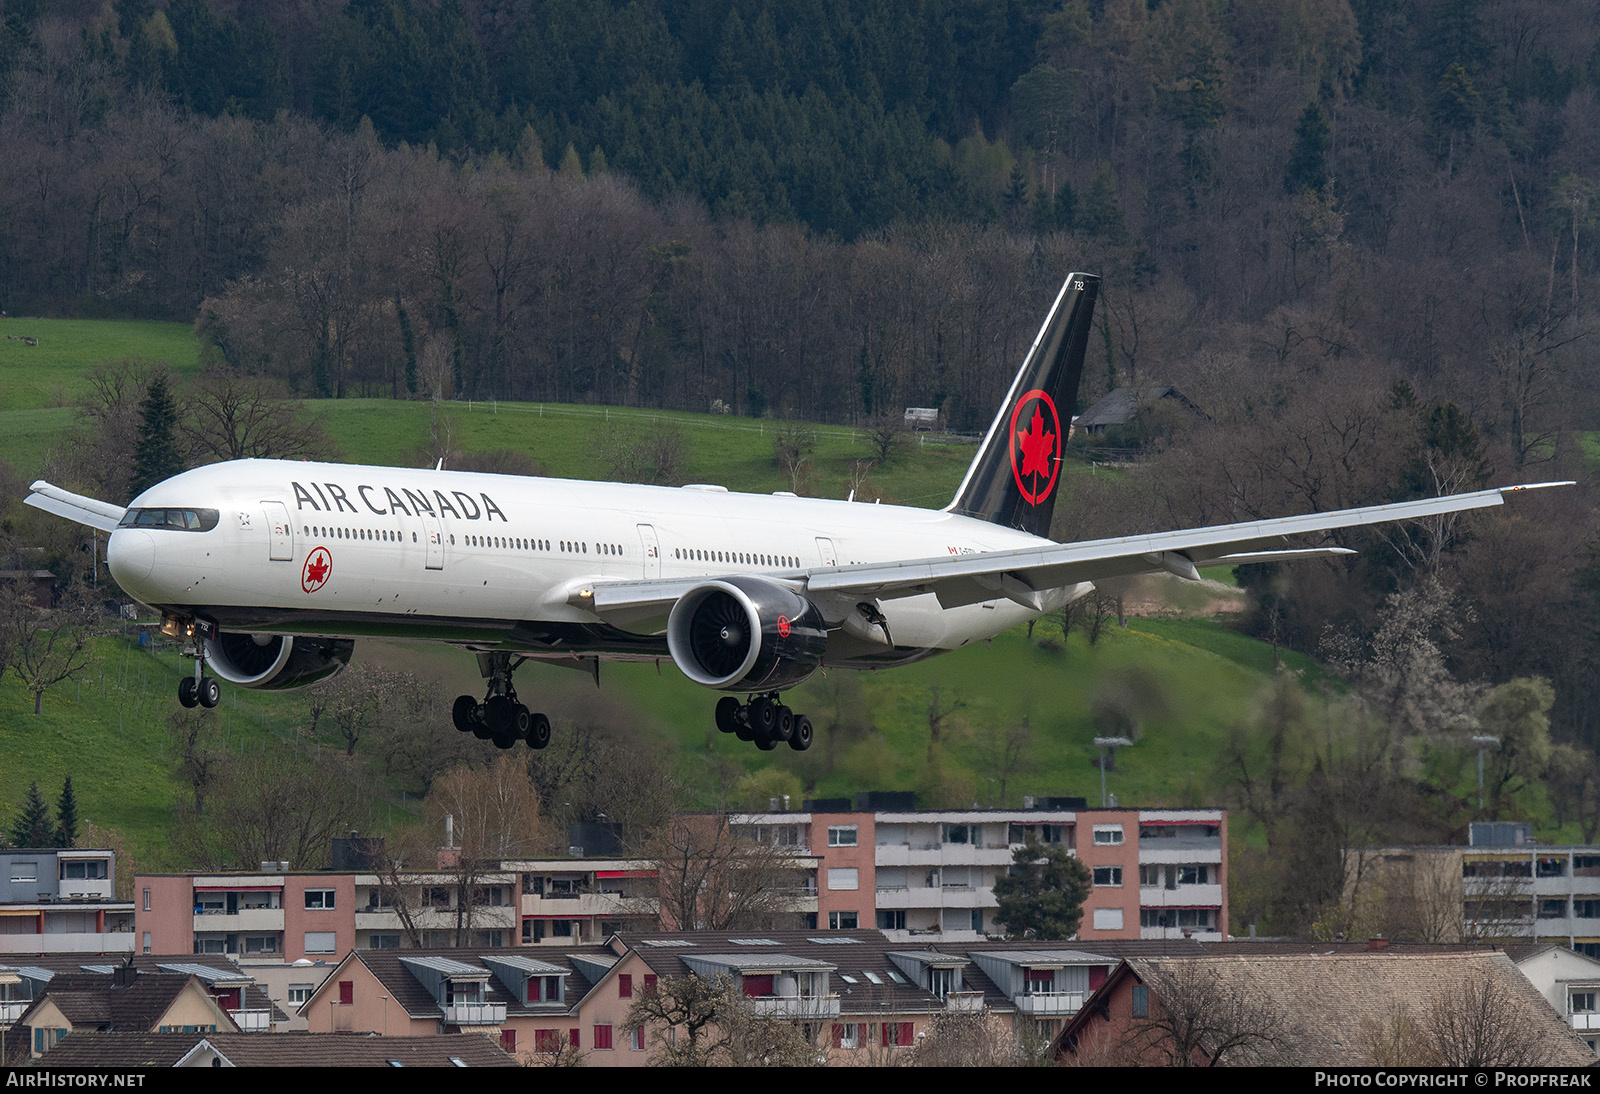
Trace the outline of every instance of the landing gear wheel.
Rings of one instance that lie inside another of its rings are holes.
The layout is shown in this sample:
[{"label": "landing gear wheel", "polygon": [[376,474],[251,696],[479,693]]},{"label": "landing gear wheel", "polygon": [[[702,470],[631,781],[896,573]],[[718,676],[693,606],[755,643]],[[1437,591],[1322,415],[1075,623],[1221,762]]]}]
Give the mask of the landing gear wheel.
[{"label": "landing gear wheel", "polygon": [[220,686],[215,678],[203,677],[198,686],[197,697],[200,705],[208,709],[214,708],[219,704],[221,695]]},{"label": "landing gear wheel", "polygon": [[757,732],[753,727],[748,724],[739,724],[734,731],[737,738],[742,741],[751,742],[756,739]]},{"label": "landing gear wheel", "polygon": [[795,751],[805,751],[811,746],[814,733],[812,723],[809,717],[803,715],[794,719],[792,735],[788,738],[788,745]]},{"label": "landing gear wheel", "polygon": [[477,724],[476,712],[478,705],[477,701],[470,695],[462,695],[457,697],[452,708],[452,719],[456,729],[462,732],[472,732]]},{"label": "landing gear wheel", "polygon": [[526,739],[531,727],[533,715],[525,705],[518,703],[513,708],[512,720],[514,740]]},{"label": "landing gear wheel", "polygon": [[781,741],[785,742],[791,739],[793,729],[794,717],[792,710],[785,705],[778,705],[776,708],[774,725],[770,735],[775,741]]},{"label": "landing gear wheel", "polygon": [[551,738],[551,726],[548,717],[541,713],[533,713],[531,717],[526,739],[529,747],[536,750],[547,747]]},{"label": "landing gear wheel", "polygon": [[471,731],[476,738],[480,740],[488,740],[494,735],[492,730],[482,719],[481,714],[478,721],[473,726]]},{"label": "landing gear wheel", "polygon": [[755,734],[754,739],[759,742],[763,738],[771,735],[777,719],[776,705],[770,698],[761,697],[751,701],[748,710],[748,721]]},{"label": "landing gear wheel", "polygon": [[185,708],[194,708],[199,703],[197,684],[192,676],[186,676],[180,680],[178,687],[178,702]]},{"label": "landing gear wheel", "polygon": [[743,706],[733,696],[726,696],[718,701],[715,710],[715,723],[719,731],[726,733],[736,733],[741,727],[740,713]]},{"label": "landing gear wheel", "polygon": [[771,736],[766,734],[761,734],[756,737],[754,741],[757,748],[763,751],[771,751],[775,749],[779,742]]},{"label": "landing gear wheel", "polygon": [[510,699],[502,695],[496,695],[488,699],[484,705],[484,721],[492,736],[496,738],[511,736],[514,725],[514,705]]}]

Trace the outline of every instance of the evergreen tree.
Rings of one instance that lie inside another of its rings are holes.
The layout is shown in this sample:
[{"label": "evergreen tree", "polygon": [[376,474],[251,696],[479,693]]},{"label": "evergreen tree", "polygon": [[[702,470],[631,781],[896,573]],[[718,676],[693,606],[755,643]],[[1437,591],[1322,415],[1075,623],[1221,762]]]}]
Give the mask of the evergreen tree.
[{"label": "evergreen tree", "polygon": [[1321,103],[1314,99],[1303,110],[1296,128],[1296,136],[1284,180],[1285,192],[1296,194],[1309,190],[1320,192],[1327,184],[1326,158],[1330,129],[1329,118]]},{"label": "evergreen tree", "polygon": [[50,820],[48,808],[40,792],[37,781],[32,781],[21,813],[13,824],[11,831],[11,842],[14,847],[40,848],[52,846],[54,842],[54,833]]},{"label": "evergreen tree", "polygon": [[68,848],[74,846],[79,830],[79,822],[75,797],[72,787],[72,780],[70,774],[65,780],[58,803],[55,847]]},{"label": "evergreen tree", "polygon": [[1091,888],[1092,879],[1088,868],[1059,844],[1043,845],[1030,835],[1028,842],[1013,852],[1013,864],[1008,873],[995,879],[994,890],[998,905],[994,920],[1005,928],[1009,937],[1045,940],[1064,940],[1074,937],[1081,923],[1084,902]]},{"label": "evergreen tree", "polygon": [[177,411],[165,375],[157,375],[150,383],[142,408],[142,421],[136,452],[132,491],[134,497],[150,487],[183,471],[183,462],[176,441]]}]

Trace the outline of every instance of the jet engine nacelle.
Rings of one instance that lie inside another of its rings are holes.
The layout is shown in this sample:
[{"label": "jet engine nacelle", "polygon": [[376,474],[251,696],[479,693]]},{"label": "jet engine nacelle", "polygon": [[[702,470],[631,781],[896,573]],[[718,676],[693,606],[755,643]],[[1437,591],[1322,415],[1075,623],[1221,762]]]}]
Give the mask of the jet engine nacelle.
[{"label": "jet engine nacelle", "polygon": [[712,580],[691,590],[677,601],[668,617],[667,636],[669,651],[680,670],[693,681],[707,687],[732,691],[767,691],[791,686],[805,680],[820,666],[827,641],[827,627],[819,609],[807,599],[778,584],[760,578],[740,576]]},{"label": "jet engine nacelle", "polygon": [[346,667],[353,651],[353,640],[222,632],[216,639],[205,641],[206,660],[217,676],[235,685],[257,689],[278,690],[306,686],[331,676]]}]

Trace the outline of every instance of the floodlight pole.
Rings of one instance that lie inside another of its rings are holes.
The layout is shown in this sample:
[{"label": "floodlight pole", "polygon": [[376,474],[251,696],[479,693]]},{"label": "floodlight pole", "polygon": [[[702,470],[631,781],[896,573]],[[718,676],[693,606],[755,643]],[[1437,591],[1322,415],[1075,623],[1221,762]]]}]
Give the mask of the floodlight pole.
[{"label": "floodlight pole", "polygon": [[1100,749],[1101,808],[1107,807],[1106,769],[1108,764],[1108,755],[1114,754],[1115,748],[1130,746],[1134,743],[1129,737],[1095,737],[1092,742]]}]

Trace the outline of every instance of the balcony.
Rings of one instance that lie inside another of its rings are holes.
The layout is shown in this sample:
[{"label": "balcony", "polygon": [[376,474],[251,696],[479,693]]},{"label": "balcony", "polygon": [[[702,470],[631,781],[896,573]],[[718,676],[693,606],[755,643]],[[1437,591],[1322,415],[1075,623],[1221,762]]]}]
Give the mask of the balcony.
[{"label": "balcony", "polygon": [[830,994],[822,996],[764,996],[748,997],[746,1001],[753,1014],[764,1017],[805,1020],[816,1020],[838,1018],[841,1012],[839,996]]},{"label": "balcony", "polygon": [[946,1010],[952,1013],[967,1014],[977,1014],[983,1011],[983,993],[979,991],[955,991],[947,994],[946,999]]},{"label": "balcony", "polygon": [[271,1010],[259,1009],[257,1010],[241,1010],[227,1012],[242,1032],[269,1032],[271,1021]]},{"label": "balcony", "polygon": [[1587,1032],[1600,1030],[1600,1013],[1587,1012],[1583,1013],[1575,1013],[1570,1016],[1571,1027],[1576,1031]]},{"label": "balcony", "polygon": [[937,867],[947,865],[1010,866],[1014,860],[1010,846],[952,843],[934,844],[920,843],[879,844],[874,847],[874,860],[877,867],[907,866],[912,867]]},{"label": "balcony", "polygon": [[225,932],[234,933],[280,933],[285,930],[283,908],[251,908],[242,909],[235,913],[215,912],[199,913],[193,916],[193,929],[199,933]]},{"label": "balcony", "polygon": [[1081,1009],[1088,994],[1079,990],[1069,992],[1031,992],[1018,995],[1014,1000],[1021,1014],[1031,1017],[1057,1017],[1074,1015]]},{"label": "balcony", "polygon": [[443,1005],[444,1022],[461,1026],[478,1025],[502,1025],[506,1018],[507,1008],[506,1004],[482,1003],[456,1003]]},{"label": "balcony", "polygon": [[1202,942],[1219,942],[1224,940],[1221,930],[1211,927],[1142,927],[1139,936],[1142,940],[1158,940],[1189,939]]},{"label": "balcony", "polygon": [[656,914],[658,902],[653,896],[626,896],[621,894],[588,892],[572,894],[522,895],[520,909],[522,915],[543,918],[574,918],[629,916],[652,916]]},{"label": "balcony", "polygon": [[1222,907],[1222,889],[1220,885],[1181,885],[1174,889],[1158,888],[1141,888],[1139,892],[1140,905],[1144,908],[1180,907]]},{"label": "balcony", "polygon": [[34,934],[0,934],[0,954],[55,953],[134,953],[134,935],[130,931],[110,931],[103,933],[85,933],[73,932]]},{"label": "balcony", "polygon": [[31,1005],[31,1001],[5,1001],[0,1003],[0,1027],[8,1027],[16,1022],[24,1011]]}]

